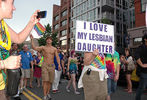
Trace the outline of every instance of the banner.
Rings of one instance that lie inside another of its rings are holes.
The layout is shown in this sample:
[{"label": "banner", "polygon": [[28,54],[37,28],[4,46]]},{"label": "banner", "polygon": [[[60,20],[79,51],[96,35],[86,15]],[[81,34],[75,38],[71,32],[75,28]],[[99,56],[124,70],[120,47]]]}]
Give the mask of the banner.
[{"label": "banner", "polygon": [[114,52],[114,27],[115,26],[106,24],[90,22],[82,21],[77,20],[76,23],[76,28],[75,45],[75,50],[78,51],[88,52],[92,52],[96,49],[98,49],[100,53],[104,53],[113,54]]}]

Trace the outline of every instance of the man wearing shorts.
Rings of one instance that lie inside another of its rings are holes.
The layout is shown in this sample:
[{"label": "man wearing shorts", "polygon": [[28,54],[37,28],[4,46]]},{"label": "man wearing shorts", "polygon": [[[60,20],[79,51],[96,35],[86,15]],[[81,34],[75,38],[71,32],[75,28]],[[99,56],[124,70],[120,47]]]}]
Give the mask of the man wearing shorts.
[{"label": "man wearing shorts", "polygon": [[[32,54],[28,51],[28,47],[29,46],[25,45],[24,44],[23,49],[20,53],[21,57],[22,57],[21,62],[22,66],[21,67],[22,74],[21,83],[21,90],[27,86],[27,80],[30,79],[30,63],[32,67],[32,72],[33,70],[33,59]],[[24,86],[23,84],[24,82]]]},{"label": "man wearing shorts", "polygon": [[33,49],[39,52],[41,52],[44,58],[44,61],[42,65],[42,75],[43,87],[44,95],[43,100],[49,100],[51,99],[50,92],[51,84],[52,84],[54,80],[55,70],[54,59],[54,55],[55,57],[56,55],[58,66],[59,64],[58,69],[61,70],[60,61],[57,51],[57,49],[56,48],[52,46],[52,39],[51,37],[47,37],[46,40],[46,44],[45,46],[35,47],[33,41],[33,37],[34,36],[30,35],[32,47]]}]

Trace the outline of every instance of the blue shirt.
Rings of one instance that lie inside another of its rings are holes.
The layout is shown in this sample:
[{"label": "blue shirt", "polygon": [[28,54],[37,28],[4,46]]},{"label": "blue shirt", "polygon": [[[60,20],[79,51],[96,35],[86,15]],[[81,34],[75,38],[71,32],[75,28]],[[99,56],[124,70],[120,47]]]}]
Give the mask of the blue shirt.
[{"label": "blue shirt", "polygon": [[[57,60],[55,55],[54,59],[55,69],[58,70],[58,65]],[[62,68],[61,60],[63,60],[63,55],[60,53],[59,52],[60,64]]]},{"label": "blue shirt", "polygon": [[22,51],[19,53],[21,56],[21,61],[23,70],[24,69],[30,69],[30,62],[34,60],[33,59],[32,54],[28,51],[26,52]]}]

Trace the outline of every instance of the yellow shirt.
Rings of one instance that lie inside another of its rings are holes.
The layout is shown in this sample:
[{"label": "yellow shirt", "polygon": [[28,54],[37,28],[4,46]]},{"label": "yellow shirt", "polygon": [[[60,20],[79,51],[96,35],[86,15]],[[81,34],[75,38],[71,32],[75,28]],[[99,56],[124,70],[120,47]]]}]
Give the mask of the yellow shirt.
[{"label": "yellow shirt", "polygon": [[5,82],[3,78],[2,72],[0,72],[0,90],[3,90],[5,87]]}]

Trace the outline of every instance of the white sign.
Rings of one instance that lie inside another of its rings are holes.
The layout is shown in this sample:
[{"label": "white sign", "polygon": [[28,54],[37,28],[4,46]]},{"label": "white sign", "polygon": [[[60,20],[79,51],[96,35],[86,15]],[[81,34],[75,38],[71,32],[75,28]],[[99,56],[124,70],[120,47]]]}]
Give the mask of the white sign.
[{"label": "white sign", "polygon": [[75,50],[78,51],[88,52],[92,52],[96,49],[98,49],[100,53],[104,53],[113,54],[114,52],[114,27],[115,26],[106,24],[90,22],[82,21],[76,21],[76,29],[75,46]]}]

